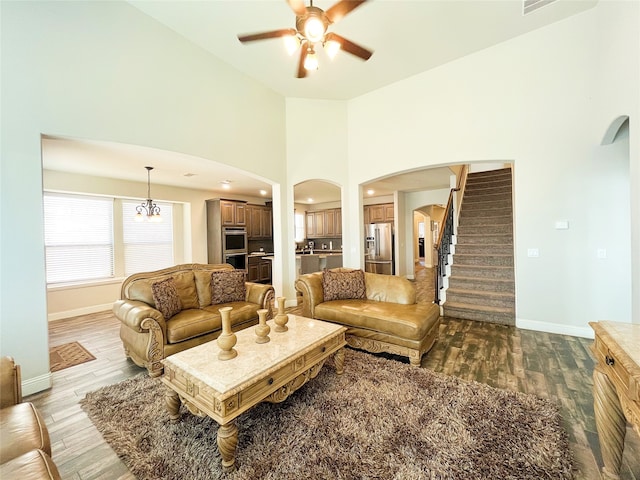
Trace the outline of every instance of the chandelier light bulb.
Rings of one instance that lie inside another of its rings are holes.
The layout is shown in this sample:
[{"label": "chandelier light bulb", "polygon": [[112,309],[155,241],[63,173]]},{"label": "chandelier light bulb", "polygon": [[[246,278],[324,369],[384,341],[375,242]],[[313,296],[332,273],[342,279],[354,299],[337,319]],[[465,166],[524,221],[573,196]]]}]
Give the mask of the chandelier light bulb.
[{"label": "chandelier light bulb", "polygon": [[318,69],[318,60],[314,50],[313,49],[309,49],[309,50],[306,57],[304,61],[304,68],[308,71],[313,71]]},{"label": "chandelier light bulb", "polygon": [[284,36],[283,37],[284,44],[287,52],[290,56],[294,54],[297,50],[299,48],[300,42],[297,36],[293,35],[286,35]]},{"label": "chandelier light bulb", "polygon": [[321,19],[315,16],[311,16],[306,20],[304,28],[304,34],[310,43],[315,43],[320,42],[323,38],[325,31],[325,26]]},{"label": "chandelier light bulb", "polygon": [[326,42],[325,41],[324,47],[328,57],[331,59],[334,59],[341,47],[340,43],[334,40],[330,40]]}]

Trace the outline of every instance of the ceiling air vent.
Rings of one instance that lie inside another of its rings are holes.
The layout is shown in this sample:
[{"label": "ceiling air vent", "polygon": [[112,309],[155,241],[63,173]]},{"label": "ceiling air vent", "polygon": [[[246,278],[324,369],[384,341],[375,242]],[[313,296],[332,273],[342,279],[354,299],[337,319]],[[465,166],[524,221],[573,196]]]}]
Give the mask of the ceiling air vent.
[{"label": "ceiling air vent", "polygon": [[545,6],[555,2],[558,0],[523,0],[523,15],[527,15]]}]

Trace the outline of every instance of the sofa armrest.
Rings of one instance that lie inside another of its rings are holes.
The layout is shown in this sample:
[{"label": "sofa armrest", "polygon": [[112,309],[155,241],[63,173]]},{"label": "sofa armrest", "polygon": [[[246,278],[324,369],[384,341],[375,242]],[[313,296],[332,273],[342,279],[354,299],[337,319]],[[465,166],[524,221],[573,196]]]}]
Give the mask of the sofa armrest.
[{"label": "sofa armrest", "polygon": [[250,282],[246,282],[246,302],[252,303],[260,305],[260,308],[268,310],[267,319],[272,319],[272,306],[275,295],[275,292],[273,286],[268,284],[262,284]]},{"label": "sofa armrest", "polygon": [[324,302],[324,293],[322,283],[322,272],[314,272],[316,273],[307,274],[300,276],[295,283],[295,289],[302,294],[303,301],[302,304],[302,315],[309,318],[314,318],[315,307],[319,304]]},{"label": "sofa armrest", "polygon": [[4,408],[10,406],[15,405],[22,402],[21,370],[19,365],[15,363],[14,359],[9,356],[4,356],[0,358],[0,408]]},{"label": "sofa armrest", "polygon": [[161,312],[153,308],[144,302],[133,300],[118,300],[114,303],[113,310],[116,317],[126,326],[137,332],[147,331],[148,329],[143,326],[143,322],[147,319],[155,321],[160,327],[164,336],[166,337],[166,323]]}]

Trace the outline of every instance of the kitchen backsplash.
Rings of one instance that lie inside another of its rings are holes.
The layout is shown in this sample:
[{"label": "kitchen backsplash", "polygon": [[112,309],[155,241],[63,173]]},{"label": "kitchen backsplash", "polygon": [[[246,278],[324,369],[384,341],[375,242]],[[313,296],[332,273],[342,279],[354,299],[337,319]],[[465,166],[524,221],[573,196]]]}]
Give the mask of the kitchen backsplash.
[{"label": "kitchen backsplash", "polygon": [[272,253],[273,251],[273,241],[268,239],[263,240],[248,240],[248,253],[262,251]]},{"label": "kitchen backsplash", "polygon": [[329,238],[325,237],[323,238],[314,239],[310,238],[303,244],[307,246],[309,241],[314,241],[314,249],[318,250],[322,250],[325,244],[325,249],[330,250],[340,250],[342,245],[342,237]]}]

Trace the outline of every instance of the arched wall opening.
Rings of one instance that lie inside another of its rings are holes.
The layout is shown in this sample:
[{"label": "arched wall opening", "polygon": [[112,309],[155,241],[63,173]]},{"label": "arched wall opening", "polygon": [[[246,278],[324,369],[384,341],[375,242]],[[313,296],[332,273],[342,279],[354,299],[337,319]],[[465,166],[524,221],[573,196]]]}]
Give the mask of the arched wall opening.
[{"label": "arched wall opening", "polygon": [[[341,264],[343,243],[342,187],[339,183],[321,179],[311,179],[300,182],[293,186],[294,198],[294,214],[295,248],[290,255],[295,255],[296,277],[301,274],[319,270],[327,266],[327,256],[340,257],[339,262]],[[331,260],[338,261],[338,257]]]},{"label": "arched wall opening", "polygon": [[[122,143],[43,135],[41,140],[43,192],[70,194],[79,198],[96,197],[113,199],[113,277],[65,284],[47,284],[47,316],[50,321],[112,309],[113,300],[119,298],[121,284],[131,268],[125,267],[126,247],[123,237],[123,227],[130,212],[132,218],[135,214],[125,209],[126,204],[145,200],[149,193],[153,201],[171,205],[173,233],[173,263],[208,263],[206,199],[223,198],[245,201],[250,204],[265,205],[272,203],[273,192],[281,187],[263,178],[237,168],[203,158],[170,151]],[[148,185],[144,166],[154,166]],[[274,251],[272,238],[264,240],[270,252]],[[274,219],[279,222],[278,209]]]}]

